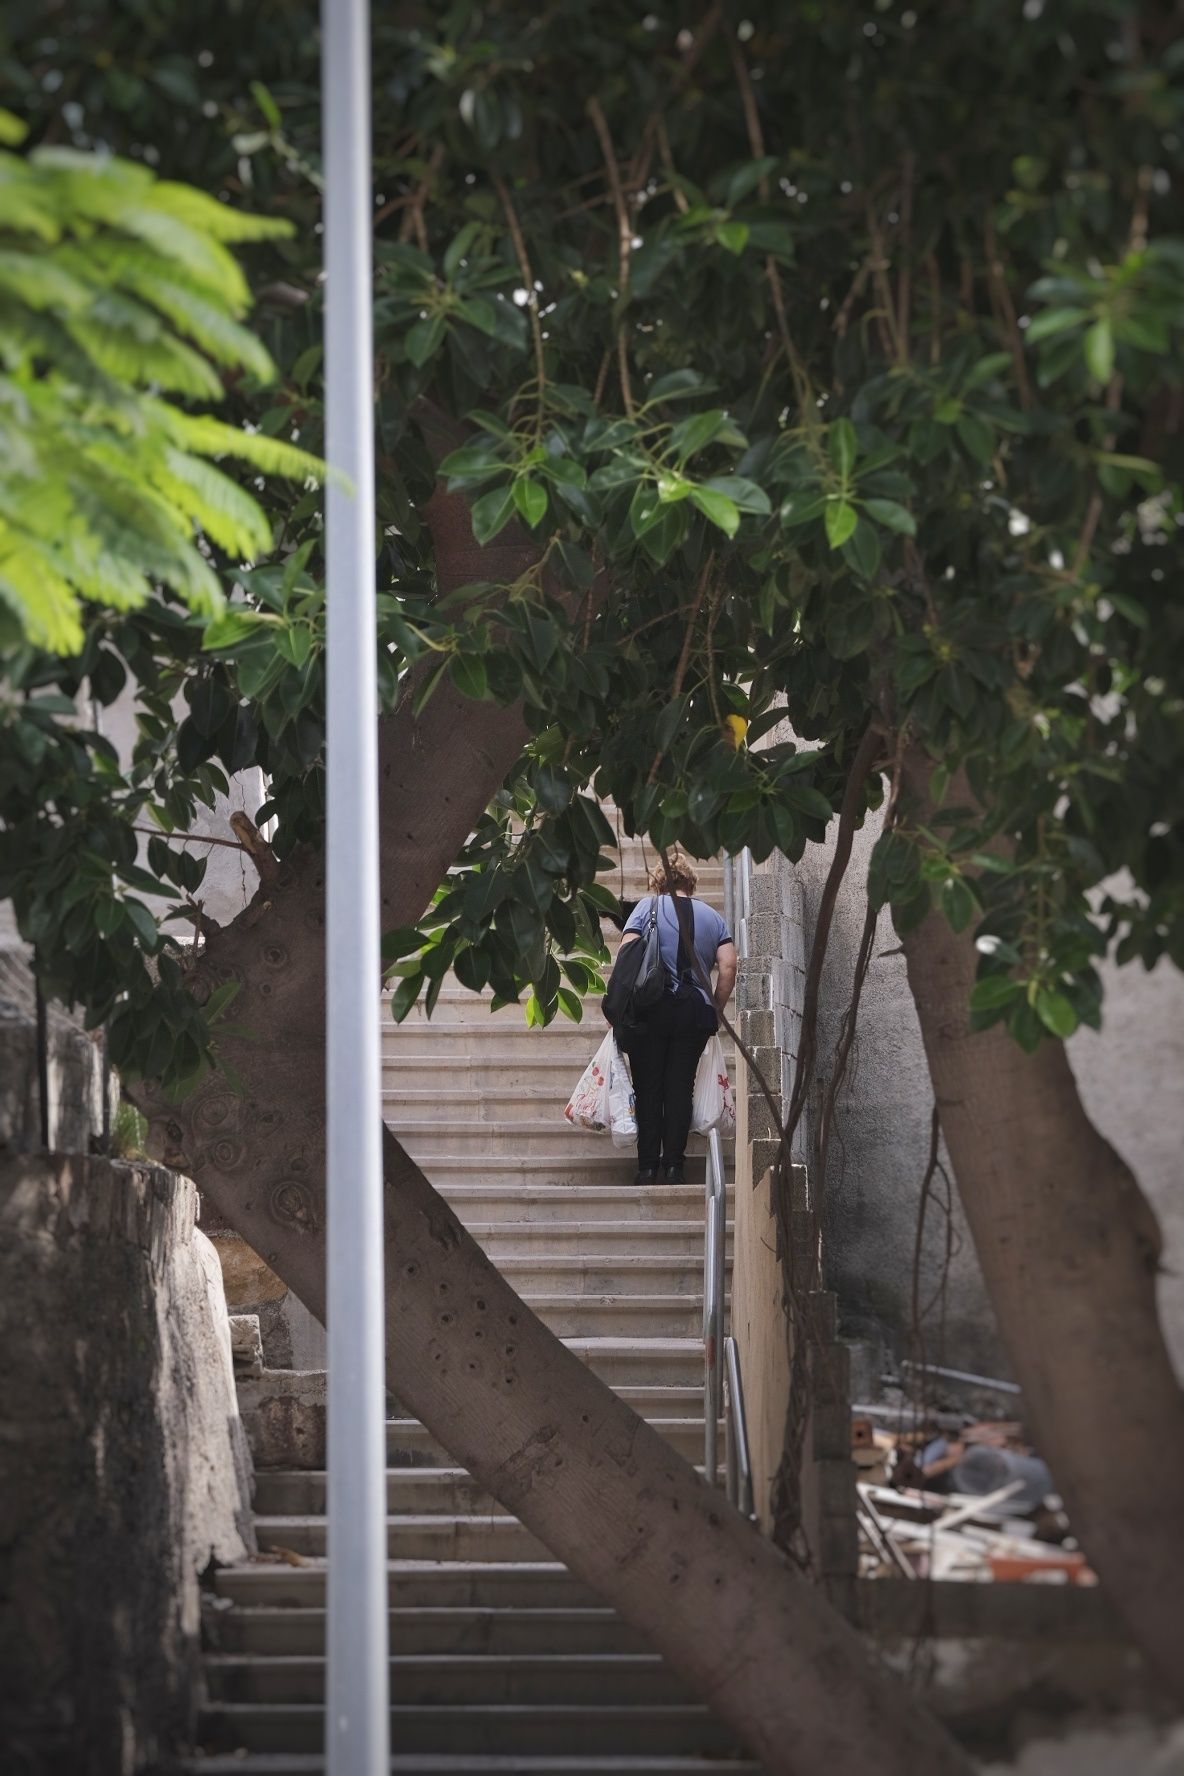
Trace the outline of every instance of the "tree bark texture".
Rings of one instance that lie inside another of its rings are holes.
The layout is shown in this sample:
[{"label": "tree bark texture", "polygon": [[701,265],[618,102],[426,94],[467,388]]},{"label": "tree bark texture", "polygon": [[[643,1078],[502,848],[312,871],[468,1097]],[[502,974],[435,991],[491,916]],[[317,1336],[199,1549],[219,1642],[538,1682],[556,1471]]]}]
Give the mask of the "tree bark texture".
[{"label": "tree bark texture", "polygon": [[[968,1003],[977,963],[972,933],[958,934],[935,912],[904,940],[909,983],[915,1001],[945,1140],[1000,1330],[1023,1391],[1033,1437],[1054,1475],[1077,1535],[1135,1639],[1178,1697],[1184,1695],[1184,1636],[1180,1627],[1184,1591],[1184,1404],[1156,1312],[1156,1280],[1162,1246],[1158,1223],[1132,1172],[1084,1112],[1063,1043],[1049,1039],[1028,1056],[999,1024],[979,1034],[969,1030]],[[910,760],[910,788],[924,798],[929,766]]]}]

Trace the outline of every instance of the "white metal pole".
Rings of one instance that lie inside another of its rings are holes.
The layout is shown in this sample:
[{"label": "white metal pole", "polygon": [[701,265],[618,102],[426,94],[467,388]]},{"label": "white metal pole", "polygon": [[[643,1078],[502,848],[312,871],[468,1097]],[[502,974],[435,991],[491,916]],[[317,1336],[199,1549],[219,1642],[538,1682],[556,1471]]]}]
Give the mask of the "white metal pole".
[{"label": "white metal pole", "polygon": [[384,1298],[379,1011],[380,956],[371,258],[369,15],[367,0],[322,0],[325,321],[327,637],[327,1153],[328,1539],[326,1758],[329,1776],[389,1776],[388,1564],[386,1539]]}]

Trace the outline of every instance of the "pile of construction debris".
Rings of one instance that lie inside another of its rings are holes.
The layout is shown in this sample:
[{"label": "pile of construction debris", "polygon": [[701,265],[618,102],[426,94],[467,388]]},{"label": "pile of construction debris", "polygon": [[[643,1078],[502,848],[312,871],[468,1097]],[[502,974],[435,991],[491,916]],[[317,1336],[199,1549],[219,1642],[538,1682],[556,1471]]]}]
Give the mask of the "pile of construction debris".
[{"label": "pile of construction debris", "polygon": [[986,1582],[1032,1582],[1091,1585],[1097,1582],[1074,1538],[1047,1467],[1025,1439],[1019,1420],[978,1420],[954,1411],[919,1411],[904,1404],[899,1407],[855,1407],[852,1419],[852,1458],[856,1466],[862,1576]]}]

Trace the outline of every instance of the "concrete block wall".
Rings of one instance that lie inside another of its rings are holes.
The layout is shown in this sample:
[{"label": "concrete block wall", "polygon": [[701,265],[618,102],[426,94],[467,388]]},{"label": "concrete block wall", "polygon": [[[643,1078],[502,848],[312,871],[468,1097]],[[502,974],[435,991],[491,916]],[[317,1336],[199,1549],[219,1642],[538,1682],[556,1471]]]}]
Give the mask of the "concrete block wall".
[{"label": "concrete block wall", "polygon": [[802,1324],[809,1328],[810,1347],[795,1365],[793,1327],[787,1311],[771,1180],[780,1152],[779,1128],[789,1104],[800,1041],[806,970],[805,907],[800,883],[788,861],[776,855],[750,877],[747,915],[739,920],[738,1032],[755,1068],[737,1057],[738,1128],[732,1323],[739,1350],[748,1417],[756,1510],[767,1532],[773,1528],[772,1491],[783,1448],[787,1412],[796,1375],[805,1387],[800,1507],[802,1531],[814,1575],[840,1605],[848,1606],[857,1570],[854,1469],[850,1459],[849,1354],[838,1338],[836,1297],[821,1287],[820,1223],[805,1161],[808,1129],[801,1125],[794,1135],[790,1211],[792,1269]]}]

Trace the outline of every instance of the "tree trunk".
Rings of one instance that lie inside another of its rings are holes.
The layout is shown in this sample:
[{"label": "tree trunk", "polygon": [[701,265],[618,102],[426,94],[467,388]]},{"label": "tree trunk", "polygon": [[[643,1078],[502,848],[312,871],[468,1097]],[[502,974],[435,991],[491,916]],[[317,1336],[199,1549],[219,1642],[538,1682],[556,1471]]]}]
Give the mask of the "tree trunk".
[{"label": "tree trunk", "polygon": [[[1158,1223],[1132,1172],[1085,1115],[1063,1044],[1049,1039],[1027,1056],[999,1024],[975,1035],[969,1031],[968,1000],[977,969],[973,935],[955,934],[943,916],[935,912],[904,940],[909,982],[917,1008],[941,1122],[964,1208],[1003,1338],[1023,1391],[1034,1440],[1052,1471],[1074,1526],[1101,1580],[1144,1652],[1178,1695],[1184,1694],[1184,1635],[1180,1630],[1180,1600],[1184,1593],[1184,1405],[1159,1325],[1155,1289],[1162,1243]],[[914,759],[910,785],[923,797],[929,770]]]}]

